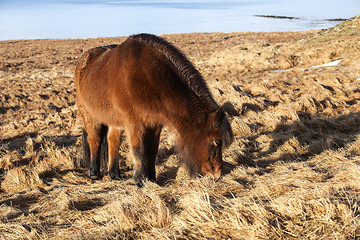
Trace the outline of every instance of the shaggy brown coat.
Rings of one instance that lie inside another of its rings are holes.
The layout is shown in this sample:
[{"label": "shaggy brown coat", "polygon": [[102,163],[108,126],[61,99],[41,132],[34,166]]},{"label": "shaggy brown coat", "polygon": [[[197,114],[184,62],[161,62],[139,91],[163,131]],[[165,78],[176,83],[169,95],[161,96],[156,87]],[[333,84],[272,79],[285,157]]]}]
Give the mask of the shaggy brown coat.
[{"label": "shaggy brown coat", "polygon": [[77,104],[86,134],[85,145],[88,145],[90,152],[90,177],[96,179],[100,177],[100,155],[103,137],[107,139],[108,165],[108,172],[112,178],[117,178],[119,174],[117,158],[123,132],[127,136],[134,161],[134,178],[139,183],[146,178],[155,181],[155,161],[158,149],[160,135],[163,125],[170,125],[180,133],[179,145],[185,156],[186,161],[194,172],[219,178],[221,174],[222,165],[222,148],[230,145],[233,140],[233,134],[228,120],[223,110],[214,100],[202,76],[179,50],[162,38],[148,34],[131,35],[123,44],[94,48],[84,54],[77,65],[75,73],[75,81],[77,93]]}]

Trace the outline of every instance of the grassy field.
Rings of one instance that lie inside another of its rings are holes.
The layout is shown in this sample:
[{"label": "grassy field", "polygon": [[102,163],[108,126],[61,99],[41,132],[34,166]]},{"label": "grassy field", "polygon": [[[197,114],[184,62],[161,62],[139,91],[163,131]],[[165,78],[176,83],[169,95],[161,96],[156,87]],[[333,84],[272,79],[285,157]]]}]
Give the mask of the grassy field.
[{"label": "grassy field", "polygon": [[[131,182],[132,167],[126,143],[120,149],[121,158],[126,162],[122,167],[126,174],[125,180],[111,181],[106,177],[99,181],[90,181],[87,170],[77,167],[82,156],[81,141],[81,124],[77,117],[73,73],[77,60],[84,51],[96,46],[121,43],[126,37],[112,38],[54,40],[0,41],[0,239],[356,239],[360,237],[360,45],[360,18],[356,17],[333,28],[319,31],[256,33],[203,33],[162,35],[186,54],[206,79],[215,98],[227,110],[235,136],[235,142],[223,153],[225,164],[222,178],[216,182],[207,178],[190,178],[175,148],[178,134],[172,129],[165,129],[162,134],[156,169],[158,184],[148,182],[140,189]],[[337,60],[341,60],[338,65],[314,67]]]}]

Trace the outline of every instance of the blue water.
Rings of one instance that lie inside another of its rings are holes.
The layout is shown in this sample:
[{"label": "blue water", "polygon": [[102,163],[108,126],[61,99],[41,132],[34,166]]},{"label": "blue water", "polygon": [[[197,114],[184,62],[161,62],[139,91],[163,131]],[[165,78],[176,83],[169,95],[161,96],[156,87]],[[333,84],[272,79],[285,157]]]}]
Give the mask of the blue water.
[{"label": "blue water", "polygon": [[[169,33],[207,32],[278,31],[292,31],[329,28],[340,22],[327,21],[326,19],[342,18],[344,19],[352,17],[360,13],[360,0],[302,0],[298,1],[290,0],[230,0],[226,1],[214,0],[210,1],[200,0],[187,1],[175,0],[130,0],[124,1],[116,0],[0,0],[0,40],[25,39],[84,38],[123,36],[143,32],[147,32],[156,34]],[[254,15],[270,15],[296,17],[296,19],[277,19],[258,17]]]}]

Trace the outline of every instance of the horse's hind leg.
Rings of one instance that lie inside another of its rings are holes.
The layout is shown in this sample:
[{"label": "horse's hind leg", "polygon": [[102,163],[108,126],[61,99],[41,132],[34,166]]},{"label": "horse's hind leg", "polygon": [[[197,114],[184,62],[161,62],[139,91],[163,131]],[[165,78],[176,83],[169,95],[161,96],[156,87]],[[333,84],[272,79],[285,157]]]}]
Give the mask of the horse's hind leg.
[{"label": "horse's hind leg", "polygon": [[118,161],[119,157],[119,149],[121,142],[121,138],[124,131],[123,130],[118,128],[110,127],[108,133],[107,132],[108,150],[108,158],[109,160],[107,170],[112,180],[113,179],[119,179],[120,175],[119,165]]},{"label": "horse's hind leg", "polygon": [[[86,132],[83,136],[88,136],[83,139],[84,143],[85,149],[88,147],[90,151],[90,178],[95,180],[100,178],[100,164],[101,144],[102,140],[106,135],[107,127],[98,122],[91,117],[85,110],[85,109],[79,106],[79,111],[83,121],[83,125]],[[85,151],[85,156],[87,154]]]},{"label": "horse's hind leg", "polygon": [[106,133],[107,127],[101,124],[97,124],[87,128],[86,130],[88,134],[88,139],[90,150],[90,178],[94,180],[96,180],[100,179],[100,163],[102,151],[101,146],[102,143],[104,138],[106,137]]}]

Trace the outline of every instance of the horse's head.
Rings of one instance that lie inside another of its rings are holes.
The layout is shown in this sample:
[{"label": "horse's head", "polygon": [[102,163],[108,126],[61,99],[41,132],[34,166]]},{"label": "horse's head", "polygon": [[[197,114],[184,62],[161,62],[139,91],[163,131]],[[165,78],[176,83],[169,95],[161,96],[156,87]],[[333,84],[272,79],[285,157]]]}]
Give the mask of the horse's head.
[{"label": "horse's head", "polygon": [[203,156],[201,160],[200,166],[201,174],[204,176],[208,176],[212,177],[216,180],[220,178],[222,170],[223,165],[222,156],[222,140],[218,138],[212,138],[205,144],[203,149],[201,149]]},{"label": "horse's head", "polygon": [[[215,112],[210,113],[205,124],[197,132],[196,136],[193,135],[192,138],[187,140],[188,141],[183,144],[188,146],[187,151],[189,155],[187,161],[188,165],[190,166],[190,170],[194,170],[198,173],[204,176],[209,176],[215,179],[219,179],[221,175],[223,165],[222,154],[222,150],[231,144],[233,140],[233,133],[229,122],[222,108],[220,107]],[[195,166],[195,169],[191,168]]]}]

